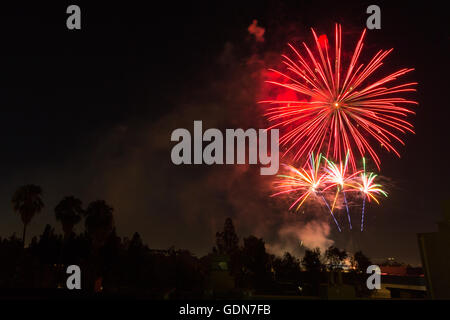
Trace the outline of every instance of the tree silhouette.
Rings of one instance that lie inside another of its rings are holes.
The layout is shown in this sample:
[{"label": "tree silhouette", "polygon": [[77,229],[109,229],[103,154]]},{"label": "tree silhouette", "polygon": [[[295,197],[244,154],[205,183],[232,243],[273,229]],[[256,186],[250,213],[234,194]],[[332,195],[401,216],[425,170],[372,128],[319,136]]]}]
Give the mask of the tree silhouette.
[{"label": "tree silhouette", "polygon": [[80,222],[83,213],[82,204],[81,200],[72,196],[67,196],[58,203],[54,210],[55,212],[55,217],[57,221],[61,222],[64,233],[64,238],[68,239],[73,232],[74,226]]},{"label": "tree silhouette", "polygon": [[53,264],[58,261],[59,253],[62,246],[62,236],[55,233],[55,229],[51,225],[47,224],[45,227],[43,232],[38,241],[36,240],[29,245],[29,250],[35,254],[44,263],[49,264]]},{"label": "tree silhouette", "polygon": [[108,238],[113,229],[114,225],[113,212],[113,208],[106,204],[105,200],[96,200],[98,201],[91,202],[85,212],[86,217],[85,222],[85,226],[87,231],[93,242],[94,248],[98,248],[102,246]]},{"label": "tree silhouette", "polygon": [[289,252],[285,252],[282,258],[277,257],[273,259],[273,266],[275,274],[277,280],[286,281],[290,279],[298,279],[301,271],[300,266],[300,261],[296,257],[292,256]]},{"label": "tree silhouette", "polygon": [[319,248],[315,248],[317,249],[311,250],[307,249],[303,258],[301,262],[307,271],[314,272],[318,272],[322,271],[324,267],[322,263],[320,258],[321,254]]},{"label": "tree silhouette", "polygon": [[372,263],[369,258],[362,253],[362,251],[359,251],[354,254],[354,259],[356,263],[356,268],[358,272],[360,272],[365,273],[367,269],[368,266],[372,265]]},{"label": "tree silhouette", "polygon": [[242,249],[242,255],[243,267],[245,271],[246,276],[250,281],[250,285],[254,288],[258,289],[262,289],[266,284],[268,284],[271,278],[270,267],[270,257],[267,253],[265,247],[265,242],[261,239],[251,235],[250,237],[244,238],[244,246]]},{"label": "tree silhouette", "polygon": [[343,262],[347,257],[348,256],[346,251],[345,250],[341,250],[338,248],[334,246],[330,246],[325,252],[325,259],[326,257],[328,263],[331,270],[335,270],[342,269],[341,265]]},{"label": "tree silhouette", "polygon": [[43,209],[44,205],[42,198],[42,188],[39,186],[31,184],[19,187],[15,192],[12,197],[12,203],[14,211],[20,215],[24,226],[22,240],[24,248],[25,246],[25,241],[26,231],[27,227],[34,215],[38,213]]},{"label": "tree silhouette", "polygon": [[219,253],[231,255],[238,250],[239,239],[237,235],[231,218],[226,218],[224,226],[224,232],[216,232],[216,243]]}]

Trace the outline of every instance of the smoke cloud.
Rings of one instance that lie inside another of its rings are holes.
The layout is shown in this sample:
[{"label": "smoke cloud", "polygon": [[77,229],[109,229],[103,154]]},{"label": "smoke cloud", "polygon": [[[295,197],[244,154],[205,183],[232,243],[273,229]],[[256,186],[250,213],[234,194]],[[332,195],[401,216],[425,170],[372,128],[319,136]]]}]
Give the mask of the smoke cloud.
[{"label": "smoke cloud", "polygon": [[265,29],[259,26],[258,27],[258,22],[257,20],[253,20],[252,24],[248,27],[248,32],[255,37],[256,41],[259,42],[264,42],[264,37]]},{"label": "smoke cloud", "polygon": [[[170,162],[170,151],[175,143],[170,141],[171,132],[177,128],[185,128],[193,133],[193,120],[202,120],[204,129],[211,128],[266,128],[260,107],[257,103],[265,75],[266,60],[271,58],[271,52],[264,54],[237,52],[235,44],[227,42],[218,56],[214,79],[208,78],[209,83],[204,89],[205,95],[173,106],[172,110],[155,121],[127,124],[114,129],[93,148],[94,152],[90,166],[93,178],[87,193],[103,197],[115,207],[118,234],[129,234],[137,230],[151,247],[167,248],[172,245],[189,249],[200,255],[208,253],[214,244],[216,232],[222,229],[224,221],[228,216],[232,218],[241,239],[251,234],[264,239],[270,252],[281,255],[286,251],[299,255],[305,248],[319,248],[323,251],[334,242],[329,239],[330,233],[329,218],[321,205],[310,204],[307,214],[287,211],[288,206],[286,200],[271,198],[274,176],[260,176],[260,165],[175,165]],[[248,31],[259,41],[264,41],[264,28],[258,27],[255,19]]]}]

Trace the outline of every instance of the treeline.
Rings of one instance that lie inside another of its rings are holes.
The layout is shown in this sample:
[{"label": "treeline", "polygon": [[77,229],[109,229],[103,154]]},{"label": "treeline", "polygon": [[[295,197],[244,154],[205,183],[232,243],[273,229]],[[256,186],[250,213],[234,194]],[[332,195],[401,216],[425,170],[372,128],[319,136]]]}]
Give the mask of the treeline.
[{"label": "treeline", "polygon": [[[52,226],[47,225],[40,237],[33,237],[28,247],[24,247],[27,227],[33,217],[43,210],[42,189],[35,185],[28,185],[18,188],[12,198],[13,208],[21,218],[24,226],[21,240],[14,234],[8,238],[0,239],[0,289],[66,289],[66,266],[74,264],[80,266],[82,273],[82,292],[125,295],[159,298],[175,298],[179,297],[200,298],[205,296],[205,289],[210,283],[211,275],[214,271],[213,261],[223,260],[226,264],[225,269],[234,281],[234,296],[250,291],[255,293],[319,295],[319,284],[329,281],[329,271],[340,271],[345,266],[350,268],[346,281],[356,285],[358,295],[366,295],[367,291],[361,286],[363,273],[371,262],[361,251],[350,257],[347,252],[332,246],[322,254],[319,249],[305,251],[305,255],[301,260],[287,252],[281,257],[267,253],[264,240],[253,236],[248,236],[240,242],[230,218],[226,219],[223,230],[216,233],[216,243],[208,255],[198,258],[187,250],[154,250],[144,244],[139,234],[135,233],[130,239],[117,236],[114,224],[113,208],[102,200],[93,201],[84,207],[81,200],[71,196],[63,198],[54,209],[56,220],[61,223],[64,235],[57,234]],[[74,227],[83,221],[85,230],[78,234],[74,233]]]}]

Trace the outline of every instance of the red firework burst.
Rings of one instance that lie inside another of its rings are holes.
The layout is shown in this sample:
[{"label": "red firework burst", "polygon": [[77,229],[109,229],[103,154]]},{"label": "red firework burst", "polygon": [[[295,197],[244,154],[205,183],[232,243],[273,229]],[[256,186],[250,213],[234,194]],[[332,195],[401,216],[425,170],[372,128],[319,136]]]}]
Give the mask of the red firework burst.
[{"label": "red firework burst", "polygon": [[327,156],[341,161],[348,151],[351,165],[355,170],[355,153],[359,152],[362,157],[367,152],[380,169],[380,160],[372,143],[376,143],[400,156],[394,145],[395,141],[404,144],[398,133],[414,132],[412,124],[405,120],[409,114],[415,113],[406,106],[418,103],[398,96],[399,93],[414,91],[415,82],[408,83],[387,87],[386,84],[413,70],[406,68],[399,70],[374,82],[370,79],[374,72],[382,66],[384,60],[393,49],[378,51],[366,66],[358,62],[363,46],[363,40],[367,30],[364,30],[357,44],[347,69],[343,68],[341,58],[341,25],[335,24],[335,49],[334,60],[330,59],[328,39],[324,36],[317,37],[316,32],[312,29],[318,56],[314,55],[311,49],[303,42],[307,57],[302,56],[293,46],[289,44],[296,58],[283,55],[283,62],[289,73],[272,70],[284,79],[285,83],[272,81],[267,82],[302,97],[306,102],[295,99],[260,101],[271,104],[265,115],[271,123],[269,129],[279,128],[281,132],[280,144],[286,147],[285,153],[293,152],[295,161],[312,153],[323,153]]}]

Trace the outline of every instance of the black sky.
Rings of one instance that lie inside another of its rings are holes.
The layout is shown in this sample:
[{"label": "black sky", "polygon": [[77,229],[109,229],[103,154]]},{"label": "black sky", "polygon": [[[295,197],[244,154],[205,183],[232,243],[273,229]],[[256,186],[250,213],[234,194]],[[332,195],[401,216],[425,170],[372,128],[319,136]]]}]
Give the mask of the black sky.
[{"label": "black sky", "polygon": [[[204,120],[212,126],[245,126],[251,123],[240,117],[257,107],[245,92],[245,85],[252,86],[245,61],[257,51],[259,55],[269,52],[282,53],[286,42],[300,36],[310,40],[309,27],[329,33],[335,21],[342,23],[344,30],[360,32],[365,25],[367,2],[327,1],[196,2],[147,4],[142,3],[78,2],[82,11],[82,31],[66,30],[66,7],[73,3],[4,5],[0,9],[0,139],[2,154],[0,158],[0,237],[21,231],[19,218],[12,213],[9,197],[20,184],[33,183],[43,186],[47,206],[44,212],[31,223],[32,234],[40,233],[45,223],[55,223],[52,210],[62,196],[72,194],[81,197],[85,203],[102,197],[115,206],[118,233],[124,236],[138,230],[151,247],[185,247],[201,255],[213,245],[213,236],[228,214],[234,217],[242,238],[252,231],[267,239],[276,238],[269,224],[252,229],[241,209],[259,211],[266,194],[256,194],[259,177],[246,177],[233,173],[234,181],[225,187],[209,188],[216,177],[224,177],[234,169],[174,167],[170,162],[170,133],[181,124],[191,129],[193,120]],[[390,178],[392,186],[391,195],[380,208],[371,206],[368,231],[359,238],[361,248],[374,258],[393,256],[410,263],[419,263],[415,233],[435,230],[435,222],[440,219],[442,205],[449,197],[448,151],[449,25],[446,13],[437,3],[427,2],[378,2],[382,13],[382,29],[368,32],[365,49],[372,54],[379,49],[396,48],[386,63],[389,69],[408,67],[417,69],[407,80],[420,82],[415,99],[420,103],[413,121],[417,134],[406,137],[406,146],[401,148],[402,159],[383,154],[382,175]],[[254,18],[266,29],[266,41],[255,49],[246,31]],[[234,56],[227,58],[232,67],[221,64],[227,44],[232,45]],[[333,232],[329,238],[348,246],[348,239]],[[263,221],[275,219],[264,212],[253,213]],[[229,191],[244,188],[240,198]],[[230,85],[242,81],[243,87]],[[240,101],[239,106],[229,104]]]}]

